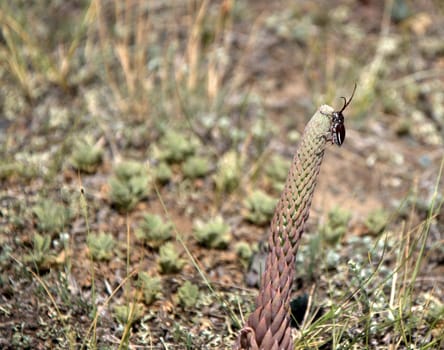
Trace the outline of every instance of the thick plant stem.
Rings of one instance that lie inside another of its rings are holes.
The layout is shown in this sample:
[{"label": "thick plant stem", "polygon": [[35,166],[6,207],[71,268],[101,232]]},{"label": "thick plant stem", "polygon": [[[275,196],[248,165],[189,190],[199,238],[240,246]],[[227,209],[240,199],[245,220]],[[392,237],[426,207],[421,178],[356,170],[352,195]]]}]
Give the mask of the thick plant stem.
[{"label": "thick plant stem", "polygon": [[302,235],[305,223],[309,215],[309,211],[318,175],[323,158],[325,147],[331,128],[331,115],[334,111],[330,106],[322,105],[306,126],[292,163],[283,192],[278,203],[272,220],[269,241],[269,252],[267,257],[265,270],[261,280],[261,287],[256,302],[256,309],[250,316],[241,332],[235,349],[241,349],[256,350],[261,349],[272,350],[293,349],[290,325],[290,299],[292,295],[292,287],[295,274],[295,259],[300,239]]}]

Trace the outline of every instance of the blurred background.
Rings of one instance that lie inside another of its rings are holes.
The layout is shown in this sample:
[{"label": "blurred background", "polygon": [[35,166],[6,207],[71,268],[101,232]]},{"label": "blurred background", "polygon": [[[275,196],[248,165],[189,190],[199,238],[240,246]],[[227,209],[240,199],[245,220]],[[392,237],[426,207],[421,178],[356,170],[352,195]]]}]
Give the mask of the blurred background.
[{"label": "blurred background", "polygon": [[[304,125],[324,102],[339,111],[357,83],[354,99],[344,112],[347,133],[343,146],[328,145],[305,234],[299,251],[296,294],[311,296],[306,321],[298,331],[296,348],[438,348],[442,345],[444,318],[444,221],[442,173],[444,150],[444,3],[436,0],[337,1],[133,0],[19,1],[0,1],[0,343],[2,348],[95,348],[212,349],[229,348],[244,318],[253,308],[268,226]],[[316,321],[308,315],[325,315]]]}]

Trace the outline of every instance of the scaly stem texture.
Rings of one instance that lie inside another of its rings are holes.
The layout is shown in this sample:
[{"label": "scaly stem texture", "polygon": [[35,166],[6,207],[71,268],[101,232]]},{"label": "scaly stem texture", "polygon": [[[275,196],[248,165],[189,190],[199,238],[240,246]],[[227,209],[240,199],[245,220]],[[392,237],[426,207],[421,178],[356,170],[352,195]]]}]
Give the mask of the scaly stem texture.
[{"label": "scaly stem texture", "polygon": [[310,120],[306,127],[299,144],[290,169],[283,192],[277,205],[271,225],[269,241],[269,252],[267,257],[265,270],[261,280],[261,287],[256,302],[256,309],[250,316],[241,332],[235,348],[252,350],[261,349],[272,350],[293,349],[290,324],[290,299],[292,295],[292,287],[295,274],[295,259],[300,239],[302,235],[305,223],[309,215],[309,211],[327,140],[331,127],[331,113],[335,110],[324,104]]}]

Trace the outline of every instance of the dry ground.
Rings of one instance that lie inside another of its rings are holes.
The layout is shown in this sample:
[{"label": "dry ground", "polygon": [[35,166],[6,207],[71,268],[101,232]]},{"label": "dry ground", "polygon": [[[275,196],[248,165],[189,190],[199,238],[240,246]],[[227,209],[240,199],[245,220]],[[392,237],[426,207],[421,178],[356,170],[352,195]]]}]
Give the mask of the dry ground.
[{"label": "dry ground", "polygon": [[[216,349],[229,347],[238,329],[233,315],[240,318],[251,310],[257,290],[245,285],[246,264],[237,256],[236,243],[244,241],[254,245],[265,236],[267,226],[249,221],[244,199],[259,188],[276,198],[280,195],[264,169],[276,153],[290,160],[297,144],[297,135],[321,102],[340,108],[340,96],[349,96],[356,81],[358,86],[354,100],[345,112],[347,135],[343,147],[329,146],[323,163],[299,260],[298,293],[310,292],[315,287],[314,304],[326,309],[345,301],[355,287],[360,291],[344,317],[336,320],[349,330],[333,340],[329,331],[306,338],[310,346],[300,343],[298,348],[387,348],[396,349],[439,348],[439,324],[444,318],[444,212],[442,208],[443,181],[439,171],[444,159],[444,6],[438,1],[210,1],[205,8],[201,1],[104,2],[98,1],[50,1],[30,3],[23,1],[0,5],[0,97],[2,109],[0,119],[0,347],[4,349],[93,348]],[[210,171],[195,180],[184,175],[181,161],[171,163],[172,178],[151,188],[130,211],[118,210],[110,198],[110,181],[117,163],[133,158],[156,169],[160,161],[154,147],[169,128],[199,140],[196,153],[211,159]],[[161,274],[158,269],[159,252],[134,237],[144,214],[148,212],[171,218],[176,228],[173,240],[186,264],[178,273]],[[207,220],[219,213],[229,225],[232,238],[226,249],[209,249],[198,243],[192,231],[195,219]],[[91,173],[80,172],[71,162],[76,142],[88,135],[103,149],[103,159]],[[242,160],[238,186],[232,192],[216,190],[214,177],[221,165],[217,162],[231,150]],[[328,213],[337,206],[351,213],[346,232],[334,246],[312,239],[328,221]],[[51,232],[42,228],[34,208],[44,199],[51,199],[72,211],[62,229]],[[86,237],[101,232],[111,233],[116,243],[111,256],[99,262],[91,258]],[[142,301],[136,280],[140,270],[161,278],[162,291],[151,305]],[[389,302],[378,291],[394,291],[410,314],[394,325],[385,326]],[[187,279],[200,287],[200,297],[193,308],[178,303],[178,290]],[[133,322],[118,322],[114,307],[138,301],[143,315]],[[35,234],[50,235],[49,259],[34,260]],[[378,209],[387,215],[382,231],[373,232],[367,218]],[[405,252],[406,258],[394,283],[392,273]],[[358,278],[377,270],[376,276],[367,284]],[[412,276],[418,256],[422,258],[417,275]],[[368,330],[373,323],[381,327],[376,335]],[[364,293],[373,311],[365,313]],[[337,254],[336,263],[328,263],[332,252]],[[361,264],[356,273],[348,262]],[[185,249],[198,263],[198,271]],[[442,310],[432,317],[428,310]],[[380,298],[385,306],[377,310]],[[379,286],[387,281],[388,290]]]}]

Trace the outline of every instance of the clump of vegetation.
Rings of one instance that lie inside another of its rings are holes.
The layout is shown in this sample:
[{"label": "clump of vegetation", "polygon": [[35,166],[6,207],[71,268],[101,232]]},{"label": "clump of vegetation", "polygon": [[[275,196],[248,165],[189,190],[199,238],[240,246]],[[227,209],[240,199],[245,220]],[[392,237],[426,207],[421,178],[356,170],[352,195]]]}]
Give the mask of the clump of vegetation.
[{"label": "clump of vegetation", "polygon": [[182,259],[181,259],[179,254],[174,244],[169,241],[160,247],[159,252],[159,256],[157,261],[159,268],[160,272],[165,274],[168,273],[175,273],[180,271],[186,262]]},{"label": "clump of vegetation", "polygon": [[187,158],[182,167],[183,172],[185,176],[192,179],[204,176],[208,174],[211,168],[210,161],[207,157],[199,156],[192,156]]},{"label": "clump of vegetation", "polygon": [[26,179],[27,180],[37,177],[39,173],[39,169],[37,165],[30,162],[23,162],[17,161],[13,159],[0,159],[0,181],[8,180],[12,180],[15,178],[19,178],[22,180]]},{"label": "clump of vegetation", "polygon": [[154,171],[155,175],[154,174],[155,178],[159,183],[164,184],[170,181],[173,175],[173,173],[169,165],[165,162],[160,162],[156,167]]},{"label": "clump of vegetation", "polygon": [[129,303],[129,305],[117,305],[113,307],[114,315],[115,319],[122,325],[132,324],[136,322],[142,318],[144,314],[144,309],[143,304],[139,303]]},{"label": "clump of vegetation", "polygon": [[237,256],[243,260],[244,260],[248,261],[251,257],[253,254],[253,250],[251,246],[248,242],[242,241],[241,241],[236,244],[235,249]]},{"label": "clump of vegetation", "polygon": [[172,237],[172,231],[173,227],[170,222],[164,222],[161,216],[153,214],[148,213],[144,215],[143,220],[140,224],[139,228],[135,232],[136,237],[152,248],[157,248]]},{"label": "clump of vegetation", "polygon": [[25,257],[25,261],[34,263],[39,268],[47,268],[50,262],[54,260],[54,256],[50,253],[51,239],[50,235],[41,235],[37,233],[33,235],[33,248],[32,253]]},{"label": "clump of vegetation", "polygon": [[217,216],[204,223],[202,220],[196,220],[194,224],[194,235],[198,242],[202,245],[209,248],[213,248],[222,249],[226,248],[231,240],[232,236],[229,225],[225,223],[221,216]]},{"label": "clump of vegetation", "polygon": [[87,244],[91,255],[94,260],[102,261],[103,260],[109,260],[113,255],[116,244],[114,237],[110,234],[102,232],[99,235],[93,234],[88,235],[87,240]]},{"label": "clump of vegetation", "polygon": [[376,235],[382,232],[385,228],[386,227],[389,216],[387,212],[384,209],[380,208],[369,213],[364,223],[367,229],[370,234]]},{"label": "clump of vegetation", "polygon": [[248,264],[251,259],[253,255],[253,250],[250,244],[244,241],[241,241],[236,244],[235,249],[237,255],[240,259],[245,268]]},{"label": "clump of vegetation", "polygon": [[147,170],[144,164],[136,161],[126,161],[117,165],[115,169],[115,175],[109,180],[110,188],[110,198],[112,203],[120,210],[128,211],[134,208],[135,205],[150,192],[150,178],[147,173]]},{"label": "clump of vegetation", "polygon": [[223,156],[219,161],[217,167],[217,171],[214,176],[214,180],[216,188],[219,192],[231,192],[239,186],[241,175],[241,164],[240,160],[238,156],[235,151],[230,151],[223,155]]},{"label": "clump of vegetation", "polygon": [[159,142],[159,146],[160,150],[159,158],[168,162],[179,162],[185,160],[186,158],[194,153],[198,143],[196,139],[188,137],[182,133],[172,130],[167,130]]},{"label": "clump of vegetation", "polygon": [[263,225],[269,223],[274,213],[275,208],[277,200],[264,192],[260,190],[255,190],[245,201],[245,206],[247,210],[245,215],[248,220],[258,225]]},{"label": "clump of vegetation", "polygon": [[320,228],[320,232],[324,240],[328,243],[334,245],[343,237],[346,232],[349,221],[351,217],[351,213],[348,211],[337,207],[328,212],[328,219],[327,223]]},{"label": "clump of vegetation", "polygon": [[289,160],[279,155],[276,155],[271,158],[269,162],[266,163],[265,168],[265,172],[268,177],[272,180],[273,188],[278,191],[282,191],[286,180],[291,163]]},{"label": "clump of vegetation", "polygon": [[69,209],[64,206],[53,201],[49,199],[45,199],[33,207],[33,212],[37,219],[37,226],[40,232],[52,234],[62,231],[69,219],[70,215]]},{"label": "clump of vegetation", "polygon": [[86,138],[82,140],[78,140],[74,143],[73,150],[70,160],[71,163],[74,168],[86,173],[94,173],[102,161],[103,153],[103,149],[101,146],[94,144],[92,138]]},{"label": "clump of vegetation", "polygon": [[140,272],[138,275],[138,284],[142,291],[143,295],[143,299],[146,305],[152,304],[159,296],[161,294],[162,286],[160,277],[151,277],[148,273],[144,272]]},{"label": "clump of vegetation", "polygon": [[183,285],[178,289],[178,298],[179,304],[186,308],[190,308],[195,307],[199,299],[199,295],[200,295],[199,289],[197,285],[195,285],[189,281],[185,281]]}]

